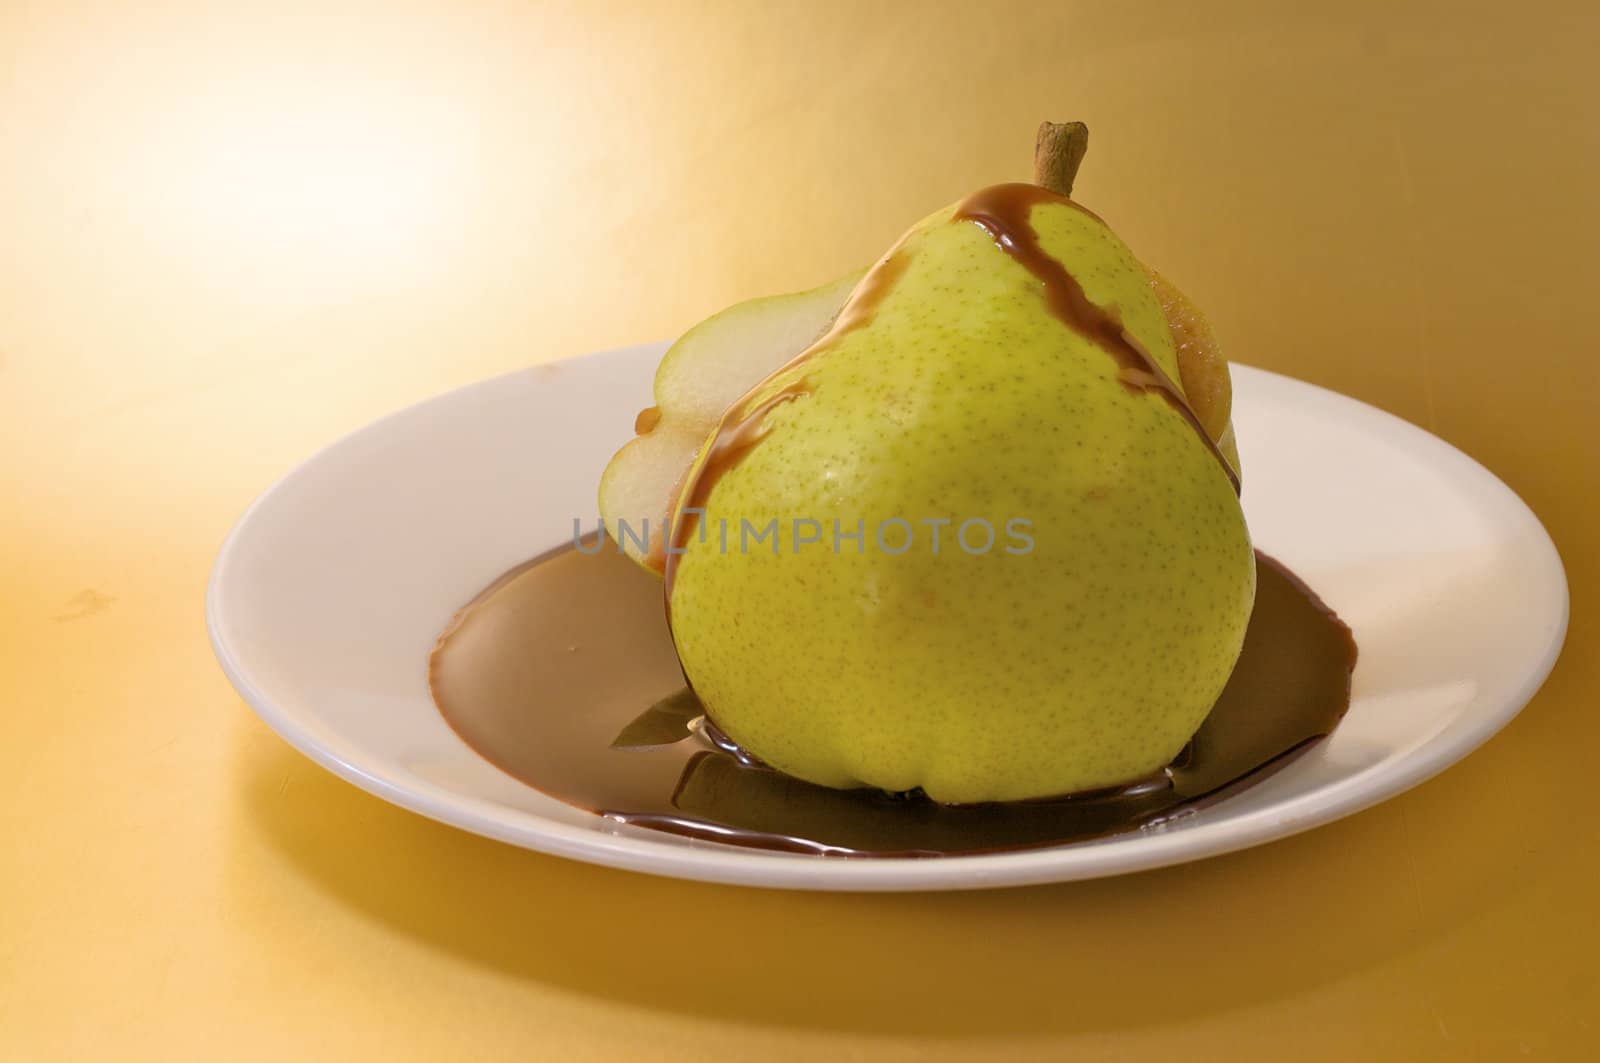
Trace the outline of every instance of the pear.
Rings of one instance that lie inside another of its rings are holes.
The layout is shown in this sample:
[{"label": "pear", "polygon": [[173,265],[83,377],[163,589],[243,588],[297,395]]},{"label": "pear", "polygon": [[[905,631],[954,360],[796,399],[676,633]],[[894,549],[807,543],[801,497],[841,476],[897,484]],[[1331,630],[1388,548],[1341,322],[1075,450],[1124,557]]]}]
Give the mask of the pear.
[{"label": "pear", "polygon": [[984,190],[917,223],[868,274],[806,293],[737,306],[697,327],[670,350],[656,376],[657,407],[608,469],[600,495],[608,529],[630,514],[657,516],[654,550],[629,550],[665,574],[671,629],[685,674],[713,722],[744,749],[782,772],[823,786],[921,790],[936,801],[963,803],[1047,797],[1121,785],[1158,772],[1178,754],[1215,702],[1236,661],[1254,598],[1254,557],[1237,498],[1225,362],[1193,306],[1144,268],[1104,223],[1065,196],[1022,184]]}]

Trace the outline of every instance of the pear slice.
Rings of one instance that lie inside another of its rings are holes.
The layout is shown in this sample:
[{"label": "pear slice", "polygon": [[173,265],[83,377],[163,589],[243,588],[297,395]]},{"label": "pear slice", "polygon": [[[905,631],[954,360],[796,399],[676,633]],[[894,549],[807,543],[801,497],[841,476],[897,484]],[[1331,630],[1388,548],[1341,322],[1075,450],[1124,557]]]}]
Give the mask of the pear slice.
[{"label": "pear slice", "polygon": [[1236,473],[1240,473],[1240,462],[1231,421],[1231,378],[1228,365],[1207,318],[1187,296],[1156,270],[1144,266],[1166,319],[1175,345],[1183,392],[1198,420]]},{"label": "pear slice", "polygon": [[635,423],[636,437],[620,449],[607,466],[599,485],[599,510],[605,528],[634,561],[659,574],[663,567],[663,536],[675,508],[678,486],[728,407],[766,377],[812,345],[831,324],[866,271],[860,270],[808,291],[749,300],[727,308],[690,329],[665,354],[654,377],[654,405],[641,412]]}]

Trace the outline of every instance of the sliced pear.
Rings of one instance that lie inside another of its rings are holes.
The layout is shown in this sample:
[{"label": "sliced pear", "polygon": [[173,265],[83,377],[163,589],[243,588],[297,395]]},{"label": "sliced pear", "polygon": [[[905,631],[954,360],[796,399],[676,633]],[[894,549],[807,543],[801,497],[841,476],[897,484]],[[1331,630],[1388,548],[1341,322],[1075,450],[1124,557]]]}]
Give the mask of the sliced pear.
[{"label": "sliced pear", "polygon": [[665,353],[654,378],[655,405],[641,412],[635,423],[636,436],[614,456],[601,477],[598,508],[607,531],[635,561],[659,574],[663,567],[663,533],[669,526],[680,483],[727,408],[756,384],[806,349],[826,331],[865,272],[860,270],[811,291],[748,300],[726,309],[690,329]]},{"label": "sliced pear", "polygon": [[[777,517],[772,553],[690,536],[672,570],[670,631],[687,681],[723,734],[777,771],[824,786],[924,791],[932,801],[958,804],[1048,797],[1122,784],[1161,770],[1184,746],[1214,704],[1236,662],[1254,599],[1255,566],[1242,511],[1202,425],[1179,416],[1155,388],[1180,387],[1181,372],[1160,302],[1130,250],[1099,221],[1062,196],[1031,184],[987,187],[912,227],[851,297],[837,321],[850,323],[735,405],[726,459],[696,495],[706,507],[703,528]],[[1019,556],[986,557],[970,543],[937,549],[928,536],[897,537],[902,548],[882,548],[884,525],[922,516],[932,506],[957,524],[999,527],[1021,514],[1038,536]],[[862,551],[804,533],[800,514],[861,521]]]},{"label": "sliced pear", "polygon": [[1164,313],[1175,344],[1184,394],[1197,418],[1237,473],[1240,466],[1231,420],[1231,378],[1228,365],[1207,318],[1184,293],[1154,269],[1146,265],[1145,270]]}]

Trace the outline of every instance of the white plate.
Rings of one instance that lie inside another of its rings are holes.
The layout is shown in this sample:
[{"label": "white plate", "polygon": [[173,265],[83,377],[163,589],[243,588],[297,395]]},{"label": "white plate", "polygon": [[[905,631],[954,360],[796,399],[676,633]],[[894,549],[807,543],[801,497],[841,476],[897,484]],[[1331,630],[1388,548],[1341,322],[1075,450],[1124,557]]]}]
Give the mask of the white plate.
[{"label": "white plate", "polygon": [[1299,572],[1353,626],[1360,648],[1352,708],[1333,735],[1265,782],[1159,829],[1042,850],[952,858],[846,860],[741,849],[622,826],[560,803],[506,776],[463,744],[437,715],[425,684],[425,658],[436,635],[455,609],[506,568],[571,538],[574,514],[594,525],[596,478],[649,396],[661,344],[617,350],[484,381],[394,414],[332,445],[287,475],[252,505],[225,541],[212,573],[206,608],[214,650],[232,683],[270,726],[315,762],[380,797],[443,822],[531,849],[639,871],[731,883],[806,889],[906,890],[990,887],[1095,877],[1187,861],[1279,838],[1357,811],[1421,782],[1469,753],[1509,721],[1537,690],[1560,652],[1567,620],[1567,589],[1560,559],[1539,521],[1507,487],[1465,455],[1412,425],[1349,398],[1264,371],[1235,367],[1235,420],[1246,473],[1245,507],[1255,543]]}]

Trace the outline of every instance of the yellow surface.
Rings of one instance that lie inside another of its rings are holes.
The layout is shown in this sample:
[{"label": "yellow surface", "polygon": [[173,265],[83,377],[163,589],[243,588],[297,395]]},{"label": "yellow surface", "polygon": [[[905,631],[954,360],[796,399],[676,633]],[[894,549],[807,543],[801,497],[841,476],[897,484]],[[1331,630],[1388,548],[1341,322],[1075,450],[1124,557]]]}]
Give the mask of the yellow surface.
[{"label": "yellow surface", "polygon": [[[1275,4],[666,4],[644,6],[342,5],[70,5],[0,5],[0,883],[0,1058],[984,1059],[1051,1058],[1585,1058],[1600,1029],[1599,834],[1590,777],[1600,741],[1594,605],[1600,586],[1600,320],[1597,303],[1600,24],[1585,6],[1340,4],[1310,15]],[[1192,866],[1085,884],[968,895],[834,896],[758,892],[657,880],[537,856],[436,826],[341,784],[288,749],[249,714],[211,660],[200,603],[212,552],[246,502],[297,459],[387,410],[525,363],[669,334],[736,298],[812,285],[861,264],[921,214],[985,182],[1026,176],[1034,125],[1045,117],[1087,119],[1095,135],[1078,194],[1208,310],[1233,356],[1352,393],[1430,428],[1496,470],[1543,516],[1569,564],[1574,611],[1566,658],[1526,713],[1480,753],[1409,795],[1305,836]]]}]

